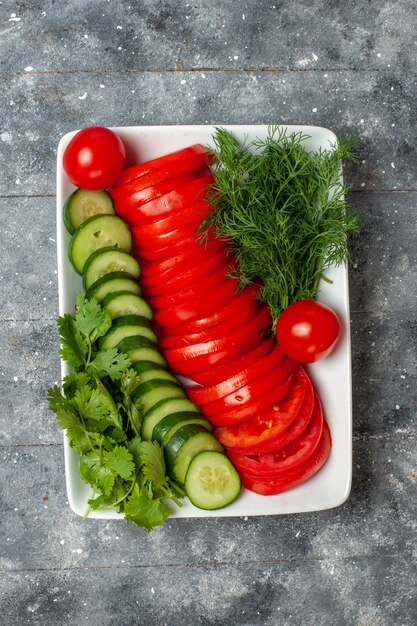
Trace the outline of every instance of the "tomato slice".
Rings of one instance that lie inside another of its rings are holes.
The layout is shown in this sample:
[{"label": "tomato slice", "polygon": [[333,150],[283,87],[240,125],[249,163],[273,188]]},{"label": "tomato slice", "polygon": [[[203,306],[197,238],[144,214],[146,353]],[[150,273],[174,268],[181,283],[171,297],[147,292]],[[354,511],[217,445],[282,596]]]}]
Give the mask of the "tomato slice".
[{"label": "tomato slice", "polygon": [[[238,452],[247,454],[252,453],[264,454],[270,452],[274,452],[282,449],[289,445],[299,437],[306,429],[314,412],[318,411],[322,413],[322,406],[318,394],[309,388],[306,393],[303,404],[296,418],[288,428],[275,438],[257,445],[251,447],[241,448],[233,448]],[[311,403],[311,391],[313,391],[314,400]]]},{"label": "tomato slice", "polygon": [[178,210],[184,208],[201,200],[206,194],[207,186],[213,183],[213,179],[212,175],[202,175],[196,177],[196,171],[176,177],[177,184],[173,184],[173,178],[160,184],[153,194],[148,192],[146,202],[143,197],[134,198],[130,196],[129,200],[125,199],[115,203],[115,211],[131,226],[140,226],[152,223],[173,214]]},{"label": "tomato slice", "polygon": [[134,251],[134,255],[140,263],[142,271],[141,276],[141,284],[145,289],[149,285],[160,284],[173,279],[182,272],[200,263],[217,254],[224,254],[226,257],[227,249],[226,242],[221,239],[209,242],[206,246],[202,245],[195,249],[183,251],[170,258],[155,262],[146,262],[138,252]]},{"label": "tomato slice", "polygon": [[176,167],[184,161],[199,155],[201,155],[205,158],[210,155],[209,150],[204,146],[200,144],[194,144],[194,145],[175,151],[163,156],[152,159],[140,164],[136,164],[125,169],[121,177],[119,178],[117,187],[125,185],[154,171],[164,169],[171,172]]},{"label": "tomato slice", "polygon": [[313,408],[314,398],[313,388],[310,379],[302,366],[298,366],[294,373],[289,395],[279,402],[272,401],[265,409],[249,414],[246,420],[235,424],[231,421],[221,426],[229,426],[216,429],[216,438],[227,448],[250,448],[254,446],[259,446],[265,442],[274,439],[293,423],[298,415],[306,397],[310,397],[310,415]]},{"label": "tomato slice", "polygon": [[[291,372],[287,377],[277,383],[273,388],[268,391],[261,397],[249,402],[242,407],[233,410],[228,412],[224,412],[208,418],[214,426],[224,426],[235,425],[246,420],[252,415],[264,410],[268,407],[277,406],[278,402],[287,396],[293,384],[294,372]],[[205,413],[203,405],[201,408],[203,414]]]},{"label": "tomato slice", "polygon": [[273,349],[270,353],[241,371],[217,384],[206,387],[198,387],[189,389],[188,394],[189,398],[198,405],[201,405],[215,401],[239,389],[250,382],[257,379],[284,360],[284,353],[278,344],[275,344]]},{"label": "tomato slice", "polygon": [[207,167],[207,155],[204,153],[194,155],[186,159],[174,162],[171,166],[159,168],[137,177],[127,182],[119,181],[117,185],[110,189],[110,194],[115,202],[122,200],[144,189],[155,186],[164,181],[195,170],[201,170]]},{"label": "tomato slice", "polygon": [[230,299],[229,303],[220,308],[211,312],[203,311],[194,319],[179,323],[175,326],[165,327],[163,326],[159,327],[159,331],[162,336],[173,335],[177,335],[195,333],[213,326],[230,318],[237,314],[244,307],[257,298],[256,297],[259,291],[259,285],[251,284],[243,291],[235,295]]},{"label": "tomato slice", "polygon": [[169,245],[176,242],[183,237],[193,234],[197,235],[197,230],[203,219],[214,209],[211,205],[204,201],[200,201],[182,210],[176,211],[173,215],[147,225],[132,227],[132,234],[135,239],[136,243],[141,250],[158,249]]},{"label": "tomato slice", "polygon": [[229,449],[227,453],[238,471],[256,477],[274,477],[292,470],[305,462],[313,453],[317,446],[321,436],[323,427],[323,415],[322,411],[318,410],[313,412],[308,426],[304,432],[294,441],[286,447],[276,451],[260,454],[243,454]]},{"label": "tomato slice", "polygon": [[255,299],[234,316],[218,324],[209,327],[196,333],[160,337],[158,342],[161,349],[166,349],[177,348],[222,338],[227,336],[242,325],[247,323],[256,316],[261,307]]},{"label": "tomato slice", "polygon": [[235,297],[238,284],[238,280],[231,278],[223,281],[221,285],[216,286],[208,291],[199,299],[184,303],[179,306],[165,309],[154,312],[154,318],[158,325],[169,327],[177,325],[200,318],[202,314],[213,314],[218,311],[228,303]]},{"label": "tomato slice", "polygon": [[274,495],[290,490],[304,483],[321,469],[327,460],[330,454],[332,444],[330,430],[326,421],[324,421],[322,435],[316,448],[312,455],[302,464],[292,470],[275,477],[256,477],[240,472],[242,484],[246,489],[265,496]]},{"label": "tomato slice", "polygon": [[184,251],[190,252],[192,248],[194,250],[204,248],[211,242],[216,241],[216,237],[213,231],[210,231],[204,244],[199,242],[198,235],[195,231],[186,232],[179,228],[175,239],[170,244],[157,247],[157,242],[153,248],[149,246],[145,248],[141,247],[133,231],[134,245],[139,254],[147,261],[162,261],[165,259],[170,259],[171,257]]},{"label": "tomato slice", "polygon": [[210,402],[199,405],[206,417],[210,418],[220,416],[231,411],[239,410],[264,398],[277,384],[285,379],[293,371],[297,364],[292,360],[285,358],[262,375],[249,381],[239,388],[224,396]]},{"label": "tomato slice", "polygon": [[[178,306],[182,304],[198,298],[204,297],[205,293],[211,289],[222,284],[225,281],[230,280],[226,275],[233,267],[230,262],[227,262],[219,269],[211,274],[207,275],[204,279],[185,289],[179,290],[175,293],[161,296],[147,296],[148,301],[154,310],[169,308],[174,306]],[[272,317],[271,319],[271,326],[272,324]]]},{"label": "tomato slice", "polygon": [[209,367],[206,371],[199,372],[196,376],[196,382],[202,385],[212,385],[220,382],[230,377],[254,363],[269,353],[273,347],[274,341],[272,337],[263,339],[261,343],[245,353],[231,362],[221,366],[213,368]]},{"label": "tomato slice", "polygon": [[268,309],[261,309],[257,316],[249,322],[232,333],[228,337],[165,351],[164,355],[170,366],[175,373],[187,376],[199,383],[198,373],[212,367],[229,363],[260,343],[262,339],[262,332],[267,330],[270,324],[270,315]]},{"label": "tomato slice", "polygon": [[173,276],[168,280],[161,280],[156,276],[154,280],[150,279],[145,281],[142,285],[146,290],[147,298],[153,296],[171,295],[188,288],[198,283],[203,280],[212,273],[224,266],[228,259],[230,263],[234,259],[226,255],[224,251],[216,252],[215,250],[214,254],[210,253],[207,258],[203,258],[193,267],[187,269]]}]

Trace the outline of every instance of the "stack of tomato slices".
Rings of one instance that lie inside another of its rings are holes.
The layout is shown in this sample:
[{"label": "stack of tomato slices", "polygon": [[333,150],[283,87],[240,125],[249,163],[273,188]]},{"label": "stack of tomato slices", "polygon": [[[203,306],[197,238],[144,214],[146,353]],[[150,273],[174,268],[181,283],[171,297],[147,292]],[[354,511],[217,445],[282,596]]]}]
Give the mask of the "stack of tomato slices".
[{"label": "stack of tomato slices", "polygon": [[189,397],[216,428],[215,433],[239,472],[244,486],[257,493],[268,495],[280,493],[303,483],[320,469],[329,456],[331,445],[330,431],[324,418],[320,400],[304,367],[284,355],[271,332],[272,320],[267,306],[258,302],[259,285],[254,284],[238,292],[238,280],[229,276],[237,266],[229,253],[227,242],[210,233],[204,244],[199,243],[196,231],[202,220],[213,209],[205,199],[207,189],[214,181],[210,171],[210,152],[199,144],[126,169],[111,193],[116,211],[131,226],[134,242],[134,253],[142,268],[141,285],[144,294],[154,311],[155,328],[161,348],[172,371],[182,377]]}]

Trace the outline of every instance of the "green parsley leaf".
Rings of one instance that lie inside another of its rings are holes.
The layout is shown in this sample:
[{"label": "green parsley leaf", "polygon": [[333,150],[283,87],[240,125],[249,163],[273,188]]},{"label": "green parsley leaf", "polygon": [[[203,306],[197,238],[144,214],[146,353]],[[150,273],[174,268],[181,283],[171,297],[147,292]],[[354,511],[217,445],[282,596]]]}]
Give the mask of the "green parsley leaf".
[{"label": "green parsley leaf", "polygon": [[95,299],[87,300],[83,293],[78,293],[76,299],[76,304],[77,312],[75,318],[75,324],[80,333],[89,339],[92,343],[105,334],[111,328],[111,317],[108,311],[102,307],[100,305]]},{"label": "green parsley leaf", "polygon": [[128,499],[125,505],[124,510],[125,518],[144,528],[149,532],[153,531],[156,526],[163,526],[167,517],[169,516],[170,510],[167,503],[160,499],[151,499],[145,496],[139,494],[137,489]]},{"label": "green parsley leaf", "polygon": [[166,472],[163,454],[161,446],[155,441],[142,441],[140,445],[140,449],[139,451],[142,464],[141,468],[145,478],[151,482],[157,490],[161,488],[166,484]]},{"label": "green parsley leaf", "polygon": [[114,472],[122,478],[126,480],[131,479],[135,471],[135,465],[131,454],[124,446],[115,446],[106,456],[106,465]]},{"label": "green parsley leaf", "polygon": [[61,347],[59,353],[62,359],[67,362],[70,367],[76,369],[82,366],[86,361],[88,350],[88,345],[86,341],[75,325],[73,316],[69,314],[64,314],[64,316],[58,318],[57,323],[59,331],[61,343]]},{"label": "green parsley leaf", "polygon": [[126,369],[132,364],[127,356],[127,355],[118,352],[117,348],[112,348],[107,350],[101,350],[97,352],[93,360],[87,365],[87,371],[93,376],[97,376],[98,378],[102,378],[107,375],[114,381],[118,380]]}]

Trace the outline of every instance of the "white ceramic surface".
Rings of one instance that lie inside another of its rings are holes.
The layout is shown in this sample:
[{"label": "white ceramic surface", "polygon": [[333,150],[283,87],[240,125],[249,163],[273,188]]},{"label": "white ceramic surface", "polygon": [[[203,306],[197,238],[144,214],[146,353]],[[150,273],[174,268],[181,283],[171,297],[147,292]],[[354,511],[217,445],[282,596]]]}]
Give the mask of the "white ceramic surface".
[{"label": "white ceramic surface", "polygon": [[[330,457],[324,467],[311,479],[299,487],[279,495],[266,497],[243,490],[238,499],[230,506],[217,511],[204,511],[196,508],[185,498],[183,508],[173,508],[172,517],[220,517],[289,514],[327,509],[341,505],[349,495],[351,483],[352,453],[351,364],[348,283],[347,268],[343,266],[331,270],[328,274],[333,284],[323,282],[320,286],[319,300],[333,307],[342,320],[344,331],[336,349],[330,357],[307,368],[321,397],[325,415],[331,429],[333,446]],[[127,155],[127,165],[148,160],[195,143],[209,145],[212,141],[213,126],[159,126],[155,127],[126,127],[114,128],[125,144]],[[68,181],[62,168],[62,158],[64,149],[76,131],[62,137],[57,150],[57,236],[59,303],[59,313],[73,312],[76,292],[81,290],[81,280],[72,267],[68,259],[68,246],[69,238],[62,221],[62,205],[74,188]],[[85,515],[90,489],[78,476],[77,459],[64,435],[66,481],[69,503],[76,514]],[[310,150],[326,149],[336,142],[336,136],[329,130],[320,127],[288,126],[290,132],[302,132],[310,137],[304,144]],[[234,126],[222,125],[241,139],[245,137],[249,139],[266,136],[268,126]],[[121,517],[115,511],[92,512],[89,517],[110,519]],[[62,363],[61,373],[63,378],[68,372],[66,364]]]}]

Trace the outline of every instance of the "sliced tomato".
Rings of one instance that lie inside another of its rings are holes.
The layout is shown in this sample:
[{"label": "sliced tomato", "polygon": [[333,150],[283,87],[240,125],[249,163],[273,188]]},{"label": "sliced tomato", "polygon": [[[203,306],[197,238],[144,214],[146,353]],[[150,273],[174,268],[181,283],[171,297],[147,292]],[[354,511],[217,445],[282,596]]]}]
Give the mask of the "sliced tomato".
[{"label": "sliced tomato", "polygon": [[232,448],[238,452],[245,454],[264,454],[270,452],[274,452],[283,448],[289,445],[299,437],[306,429],[314,412],[322,412],[322,406],[319,397],[314,391],[312,386],[308,386],[303,403],[299,412],[295,420],[280,434],[276,437],[251,446],[249,441],[243,441],[244,448]]},{"label": "sliced tomato", "polygon": [[223,267],[227,261],[233,262],[233,257],[226,255],[222,249],[220,252],[209,253],[208,258],[203,258],[194,266],[184,271],[172,276],[169,280],[157,280],[157,276],[154,280],[150,279],[146,281],[146,291],[147,297],[154,296],[171,295],[188,288],[198,283],[203,280],[208,276]]},{"label": "sliced tomato", "polygon": [[199,405],[205,416],[210,418],[220,416],[231,411],[239,410],[260,400],[265,398],[267,394],[289,375],[295,368],[297,364],[292,360],[285,358],[262,375],[249,381],[239,388],[224,396],[210,402]]},{"label": "sliced tomato", "polygon": [[228,303],[235,297],[238,285],[238,280],[232,278],[222,281],[222,284],[215,287],[206,292],[200,299],[184,303],[179,306],[157,311],[154,312],[154,320],[161,326],[171,327],[200,318],[202,314],[213,314],[218,311]]},{"label": "sliced tomato", "polygon": [[198,154],[186,159],[176,162],[169,167],[162,167],[135,178],[128,182],[122,182],[119,180],[118,184],[110,190],[110,194],[114,201],[117,202],[131,196],[136,193],[159,184],[170,179],[178,177],[179,175],[207,168],[207,158],[206,154]]},{"label": "sliced tomato", "polygon": [[160,336],[187,334],[201,331],[233,317],[245,306],[255,299],[259,291],[259,287],[253,283],[243,291],[234,295],[224,306],[211,312],[207,311],[201,311],[199,315],[193,319],[189,319],[174,326],[159,326]]},{"label": "sliced tomato", "polygon": [[211,386],[191,388],[188,392],[189,398],[198,405],[201,405],[215,401],[237,390],[262,376],[272,368],[276,366],[284,360],[284,354],[280,346],[276,343],[272,351],[267,355],[227,379],[223,380],[219,383]]},{"label": "sliced tomato", "polygon": [[[214,426],[224,426],[235,425],[264,410],[272,405],[276,405],[281,400],[287,396],[293,384],[294,372],[291,372],[287,377],[280,381],[271,389],[261,397],[249,402],[242,407],[234,409],[228,412],[224,412],[208,418]],[[204,406],[202,406],[201,410],[204,415]]]},{"label": "sliced tomato", "polygon": [[147,161],[140,164],[136,164],[125,169],[121,177],[119,178],[117,187],[128,184],[133,181],[149,174],[155,171],[164,169],[171,172],[182,162],[194,157],[200,155],[204,158],[210,157],[210,152],[206,147],[200,144],[193,145]]},{"label": "sliced tomato", "polygon": [[169,182],[164,182],[160,184],[153,195],[148,193],[146,202],[143,197],[136,198],[131,197],[115,202],[115,210],[131,227],[145,225],[159,220],[169,215],[173,215],[176,211],[202,200],[205,196],[207,191],[207,186],[213,183],[213,178],[211,174],[207,175],[201,174],[197,178],[194,172],[183,174],[177,177],[177,184],[173,184],[173,179],[169,179]]},{"label": "sliced tomato", "polygon": [[314,399],[312,384],[306,372],[302,366],[298,366],[295,371],[288,396],[276,402],[273,401],[262,410],[249,413],[246,420],[239,423],[228,422],[222,425],[228,427],[217,428],[215,432],[218,439],[226,448],[248,448],[254,446],[259,446],[265,442],[274,439],[293,423],[300,411],[307,393],[310,393],[311,406],[310,415],[313,407]]},{"label": "sliced tomato", "polygon": [[327,460],[330,454],[332,444],[330,430],[326,421],[324,421],[322,435],[316,448],[311,456],[302,464],[293,469],[278,476],[272,477],[255,477],[241,472],[240,475],[243,486],[249,490],[265,496],[274,495],[290,490],[304,483],[320,470]]},{"label": "sliced tomato", "polygon": [[221,240],[214,240],[205,245],[200,245],[197,249],[185,250],[170,258],[157,262],[146,262],[138,252],[134,251],[134,255],[141,265],[141,283],[145,289],[149,285],[160,284],[170,280],[179,274],[191,267],[200,263],[217,254],[227,254],[227,245],[225,241]]},{"label": "sliced tomato", "polygon": [[[180,290],[173,294],[158,296],[152,296],[148,295],[147,300],[154,310],[158,310],[180,305],[189,301],[203,297],[209,290],[221,285],[225,281],[231,280],[225,275],[234,267],[228,261],[219,269],[186,289]],[[272,317],[271,324],[272,326]]]},{"label": "sliced tomato", "polygon": [[239,453],[234,450],[228,450],[227,454],[235,466],[238,471],[256,477],[274,477],[292,470],[305,462],[313,453],[318,444],[322,433],[323,425],[323,415],[322,411],[313,411],[312,417],[306,430],[294,441],[286,447],[276,451],[267,453],[257,454],[252,453],[246,454]]},{"label": "sliced tomato", "polygon": [[177,348],[222,338],[227,336],[242,325],[247,323],[256,316],[260,309],[258,302],[254,300],[232,317],[220,323],[209,327],[196,333],[160,337],[158,342],[161,349],[168,349]]},{"label": "sliced tomato", "polygon": [[202,385],[208,384],[212,385],[231,377],[238,372],[256,362],[271,351],[274,344],[274,341],[272,337],[264,338],[261,343],[231,362],[215,368],[210,367],[205,371],[195,374],[197,382]]},{"label": "sliced tomato", "polygon": [[[175,373],[190,377],[200,383],[198,375],[200,371],[204,371],[211,367],[219,366],[232,361],[261,343],[263,337],[262,333],[268,329],[270,322],[269,312],[263,308],[256,317],[227,337],[180,348],[164,351],[164,355],[170,366]],[[154,312],[156,317],[159,312]]]},{"label": "sliced tomato", "polygon": [[179,209],[173,214],[145,226],[140,226],[134,227],[132,231],[141,245],[149,242],[149,245],[153,245],[154,238],[164,239],[170,233],[178,228],[189,229],[196,229],[207,215],[212,212],[213,206],[204,200],[190,204],[183,209]]},{"label": "sliced tomato", "polygon": [[199,241],[197,232],[186,233],[181,231],[176,240],[167,245],[160,247],[150,247],[144,248],[140,246],[134,232],[132,233],[133,235],[134,246],[137,251],[146,261],[155,262],[166,260],[184,251],[189,252],[206,247],[209,243],[217,240],[217,239],[213,231],[210,232],[204,244]]}]

